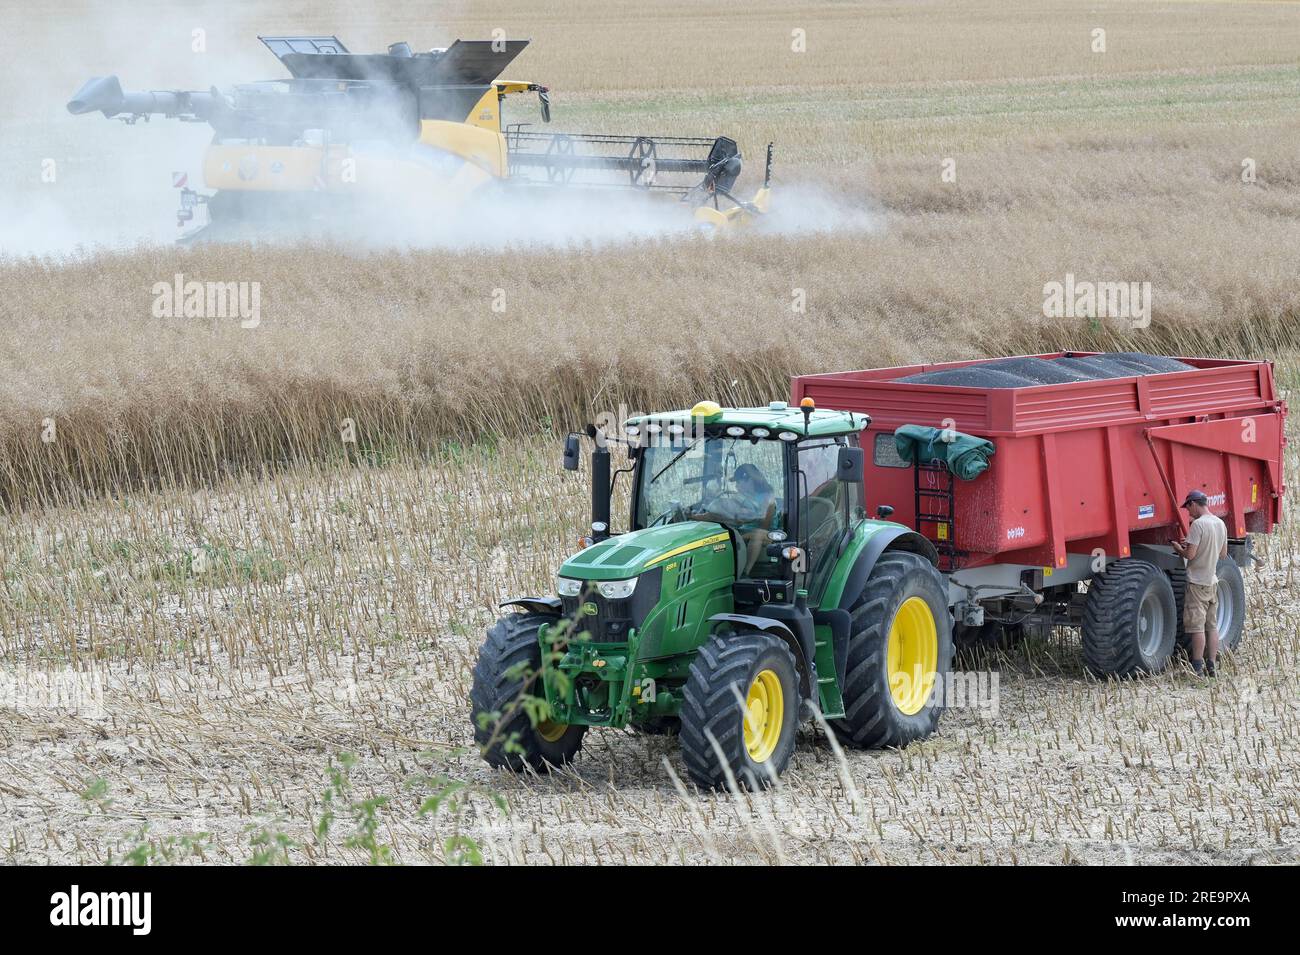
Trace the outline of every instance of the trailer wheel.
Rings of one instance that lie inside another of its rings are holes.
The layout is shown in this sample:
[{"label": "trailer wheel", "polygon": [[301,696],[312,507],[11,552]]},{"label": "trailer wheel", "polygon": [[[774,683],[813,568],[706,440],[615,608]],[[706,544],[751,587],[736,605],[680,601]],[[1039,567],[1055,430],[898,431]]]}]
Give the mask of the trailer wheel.
[{"label": "trailer wheel", "polygon": [[1178,623],[1176,598],[1169,577],[1155,565],[1139,559],[1125,559],[1110,564],[1104,573],[1092,578],[1087,594],[1082,631],[1082,648],[1085,665],[1094,675],[1124,677],[1160,672],[1167,666],[1175,645]]},{"label": "trailer wheel", "polygon": [[1220,559],[1216,567],[1216,576],[1218,580],[1218,607],[1217,626],[1220,637],[1220,648],[1231,651],[1237,650],[1241,642],[1244,630],[1246,603],[1244,578],[1238,565],[1230,557]]},{"label": "trailer wheel", "polygon": [[[1238,565],[1229,557],[1220,559],[1216,567],[1216,576],[1218,580],[1218,604],[1217,623],[1221,649],[1232,651],[1239,647],[1243,635],[1246,602],[1244,578]],[[1168,572],[1176,597],[1178,618],[1177,647],[1185,653],[1190,653],[1190,641],[1183,627],[1183,604],[1187,580],[1185,568]]]},{"label": "trailer wheel", "polygon": [[843,693],[846,715],[832,724],[840,736],[854,745],[865,748],[900,747],[934,733],[943,710],[943,680],[951,668],[953,655],[952,624],[943,577],[926,558],[907,552],[885,552],[877,562],[851,612],[853,619]]},{"label": "trailer wheel", "polygon": [[794,750],[801,703],[795,660],[790,648],[779,638],[756,630],[716,635],[701,647],[689,670],[680,713],[680,743],[685,765],[692,779],[702,788],[717,789],[726,787],[729,775],[739,785],[753,790],[771,785],[784,770]]},{"label": "trailer wheel", "polygon": [[955,655],[969,662],[977,662],[993,653],[1010,649],[1025,638],[1024,623],[1008,624],[987,619],[984,624],[978,627],[971,627],[955,622],[952,627],[952,636]]},{"label": "trailer wheel", "polygon": [[586,727],[545,721],[533,725],[527,712],[519,703],[526,690],[534,696],[543,695],[538,676],[525,688],[528,676],[539,672],[541,664],[539,630],[542,625],[555,622],[555,618],[547,615],[521,613],[504,616],[489,628],[474,669],[470,700],[475,739],[489,765],[520,771],[526,766],[536,769],[563,765],[571,761],[580,748]]},{"label": "trailer wheel", "polygon": [[1190,655],[1190,641],[1184,629],[1183,623],[1184,611],[1184,603],[1187,581],[1185,567],[1167,572],[1175,598],[1175,607],[1177,622],[1176,639],[1175,643],[1176,649],[1186,655]]}]

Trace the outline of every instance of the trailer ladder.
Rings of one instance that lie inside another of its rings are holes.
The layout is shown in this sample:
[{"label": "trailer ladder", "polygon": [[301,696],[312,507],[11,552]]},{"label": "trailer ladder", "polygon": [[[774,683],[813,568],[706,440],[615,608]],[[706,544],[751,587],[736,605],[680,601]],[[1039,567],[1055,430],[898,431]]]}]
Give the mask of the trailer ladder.
[{"label": "trailer ladder", "polygon": [[943,463],[936,460],[923,464],[919,459],[914,466],[914,501],[915,525],[917,532],[931,541],[939,555],[939,569],[948,572],[958,569],[960,555],[955,546],[954,476]]}]

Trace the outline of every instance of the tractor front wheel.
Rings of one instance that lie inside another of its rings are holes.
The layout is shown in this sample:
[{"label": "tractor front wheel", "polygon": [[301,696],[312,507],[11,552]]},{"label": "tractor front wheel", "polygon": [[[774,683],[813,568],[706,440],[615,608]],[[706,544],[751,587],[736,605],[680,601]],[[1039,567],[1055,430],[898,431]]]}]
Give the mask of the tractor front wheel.
[{"label": "tractor front wheel", "polygon": [[840,737],[856,746],[867,748],[900,747],[935,732],[944,706],[944,680],[951,668],[953,653],[952,629],[944,578],[926,558],[909,552],[886,552],[879,558],[851,612],[853,620],[843,694],[846,716],[832,724]]},{"label": "tractor front wheel", "polygon": [[474,669],[470,700],[475,739],[484,758],[490,765],[520,771],[527,765],[535,770],[568,763],[579,751],[586,727],[541,720],[534,725],[523,702],[526,696],[542,697],[539,632],[542,625],[556,622],[556,618],[544,615],[520,613],[504,616],[489,628]]},{"label": "tractor front wheel", "polygon": [[685,765],[692,779],[704,789],[726,788],[730,782],[751,789],[769,786],[784,770],[794,750],[801,703],[798,677],[793,653],[779,637],[758,631],[745,631],[714,636],[699,649],[685,685],[680,716],[680,742]]}]

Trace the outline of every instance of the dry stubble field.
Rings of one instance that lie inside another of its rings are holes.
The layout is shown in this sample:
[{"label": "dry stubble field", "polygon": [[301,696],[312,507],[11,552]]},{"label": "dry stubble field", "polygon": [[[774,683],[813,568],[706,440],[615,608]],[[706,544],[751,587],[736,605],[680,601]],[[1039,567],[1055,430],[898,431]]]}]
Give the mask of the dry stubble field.
[{"label": "dry stubble field", "polygon": [[[0,78],[4,198],[41,215],[3,245],[0,349],[0,658],[13,676],[76,667],[102,688],[103,713],[5,707],[0,725],[0,842],[9,860],[430,861],[482,856],[489,861],[1294,861],[1299,843],[1296,532],[1287,524],[1249,575],[1250,631],[1228,679],[1206,689],[1179,672],[1116,686],[1086,681],[1069,635],[1000,658],[999,712],[953,711],[937,737],[899,753],[837,753],[810,729],[779,792],[743,798],[682,793],[672,741],[596,733],[573,769],[545,779],[492,775],[472,755],[464,697],[479,636],[499,597],[544,586],[582,521],[583,487],[559,475],[550,432],[605,409],[772,396],[792,372],[1063,346],[1277,357],[1292,384],[1300,302],[1292,251],[1300,245],[1299,6],[1283,3],[592,4],[463,4],[431,26],[415,4],[400,4],[247,6],[172,17],[141,3],[98,32],[81,28],[105,7],[69,3],[0,37],[16,68]],[[147,184],[129,171],[186,129],[132,129],[60,113],[62,101],[87,74],[119,70],[128,86],[195,86],[273,72],[253,48],[255,32],[337,32],[359,49],[405,37],[427,45],[500,27],[536,42],[511,73],[555,86],[557,124],[622,132],[733,133],[752,158],[769,138],[778,142],[777,190],[838,229],[809,235],[800,227],[724,241],[672,236],[628,246],[483,251],[150,246],[31,261],[20,250],[69,228],[49,207],[88,227],[168,215],[167,155]],[[1151,329],[1041,319],[1042,285],[1066,274],[1154,283]],[[182,270],[191,278],[262,282],[263,324],[153,320],[150,287]],[[49,154],[67,171],[36,203],[35,171]],[[186,43],[199,16],[218,55],[196,63]],[[336,428],[343,417],[358,423],[360,456],[343,455]],[[792,289],[807,290],[808,314],[791,319]],[[1088,51],[1093,26],[1107,28],[1108,53]],[[506,289],[507,314],[490,312],[492,289]],[[807,53],[789,51],[794,28],[807,30]],[[940,181],[942,159],[956,158],[957,182]],[[56,443],[39,440],[45,417],[59,423]],[[1258,181],[1241,182],[1242,160],[1254,159]]]}]

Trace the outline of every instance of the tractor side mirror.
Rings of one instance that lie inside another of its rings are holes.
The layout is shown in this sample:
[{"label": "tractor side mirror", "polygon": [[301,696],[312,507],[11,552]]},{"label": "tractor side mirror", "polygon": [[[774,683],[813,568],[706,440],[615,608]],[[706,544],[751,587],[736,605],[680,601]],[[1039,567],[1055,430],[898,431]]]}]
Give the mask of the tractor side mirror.
[{"label": "tractor side mirror", "polygon": [[551,123],[551,115],[549,93],[548,91],[543,90],[539,92],[539,98],[542,122],[546,123]]},{"label": "tractor side mirror", "polygon": [[580,435],[576,433],[569,433],[565,440],[563,455],[563,468],[568,471],[575,471],[579,470],[581,449],[580,440]]},{"label": "tractor side mirror", "polygon": [[877,505],[876,512],[877,518],[881,520],[887,520],[894,512],[894,507],[889,505],[882,505]]},{"label": "tractor side mirror", "polygon": [[863,449],[859,447],[841,447],[839,450],[837,476],[838,481],[850,483],[860,483],[864,480],[865,472],[865,457]]}]

